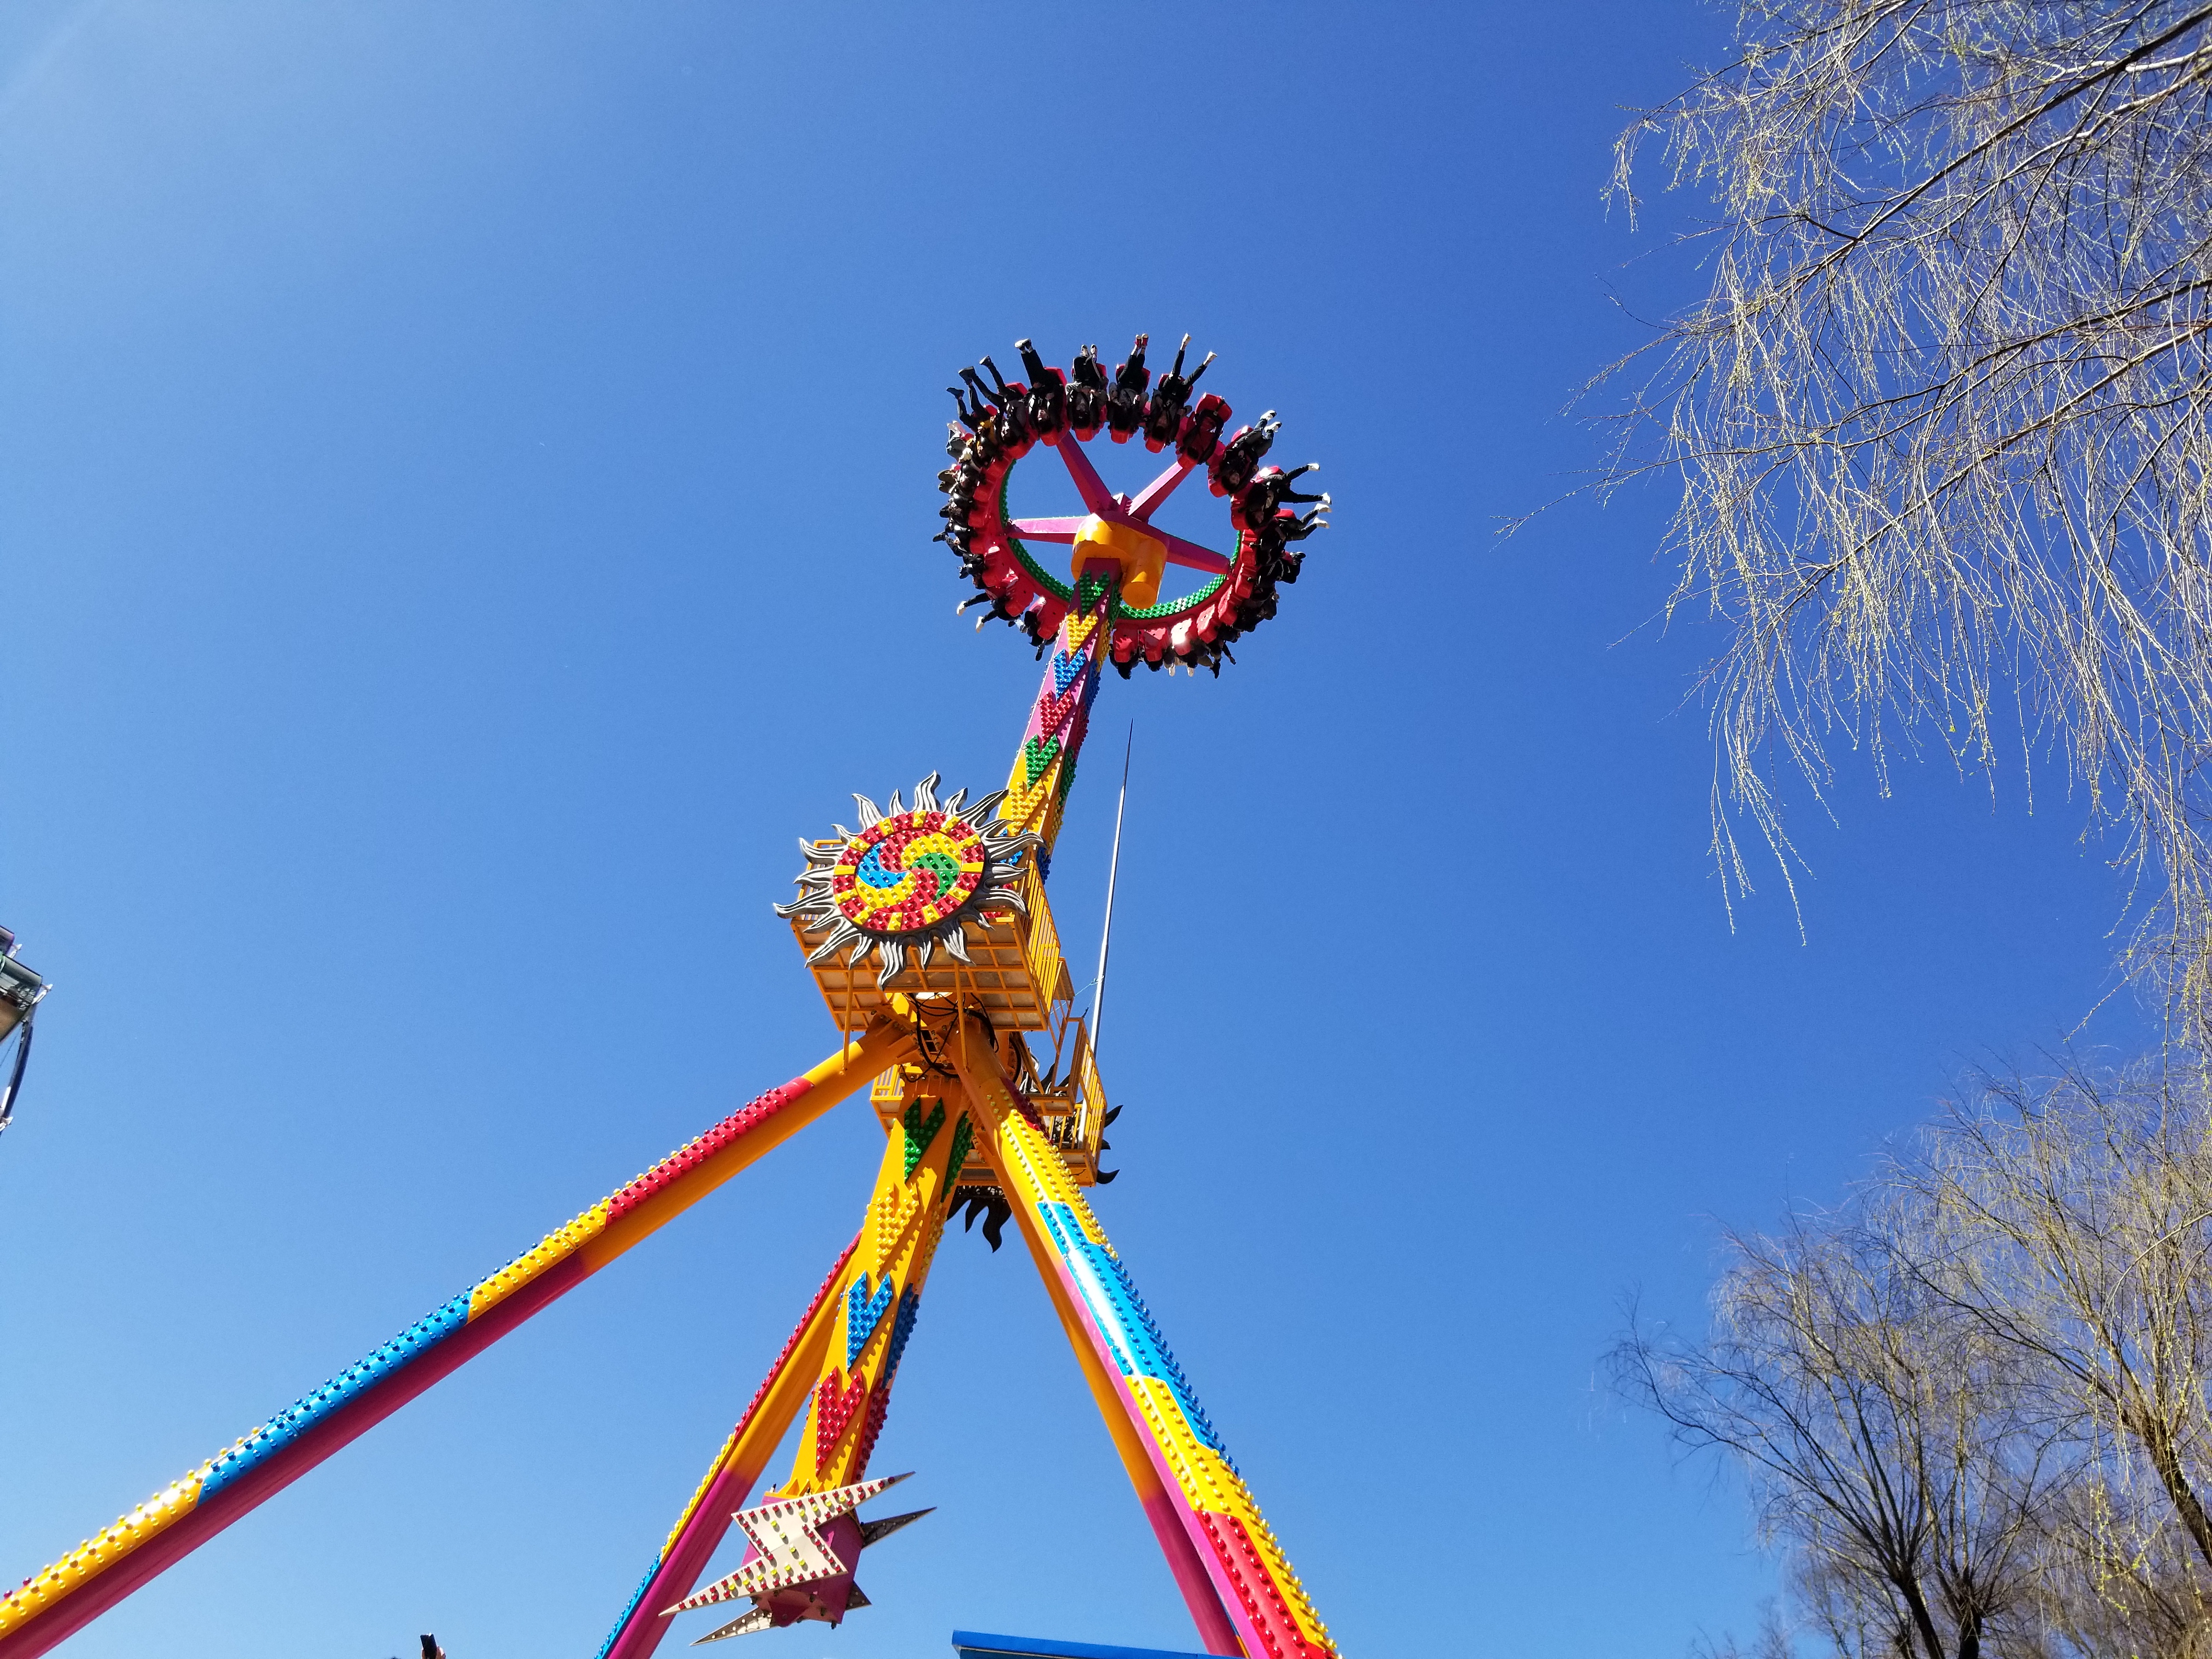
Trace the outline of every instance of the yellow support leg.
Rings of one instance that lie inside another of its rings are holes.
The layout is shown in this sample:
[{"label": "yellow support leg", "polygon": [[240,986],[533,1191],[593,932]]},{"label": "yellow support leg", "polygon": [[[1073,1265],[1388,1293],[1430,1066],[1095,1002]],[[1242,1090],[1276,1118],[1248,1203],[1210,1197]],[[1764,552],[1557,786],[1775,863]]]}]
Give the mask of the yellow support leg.
[{"label": "yellow support leg", "polygon": [[1255,1659],[1332,1659],[1337,1650],[1115,1252],[1055,1150],[1025,1115],[987,1024],[970,1018],[959,1025],[948,1054],[965,1086],[982,1146],[1037,1265],[1210,1653]]}]

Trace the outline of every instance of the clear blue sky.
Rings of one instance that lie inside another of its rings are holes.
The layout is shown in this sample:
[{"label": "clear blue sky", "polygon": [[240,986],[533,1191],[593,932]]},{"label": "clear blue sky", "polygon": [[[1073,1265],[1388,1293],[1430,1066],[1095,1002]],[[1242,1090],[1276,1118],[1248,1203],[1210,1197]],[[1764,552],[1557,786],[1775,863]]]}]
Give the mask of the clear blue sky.
[{"label": "clear blue sky", "polygon": [[[1640,632],[1670,580],[1650,556],[1664,496],[1564,509],[1502,545],[1492,527],[1567,487],[1595,442],[1558,410],[1591,369],[1639,337],[1607,291],[1663,311],[1688,289],[1598,198],[1614,127],[1721,49],[1721,15],[1684,0],[1448,8],[15,3],[0,15],[0,916],[55,982],[20,1119],[0,1148],[0,1579],[26,1575],[828,1045],[828,1023],[769,903],[788,894],[795,837],[931,769],[978,788],[1000,781],[1038,671],[1018,639],[954,618],[958,574],[933,534],[947,379],[979,354],[1193,332],[1239,410],[1281,410],[1287,459],[1320,459],[1339,507],[1300,583],[1218,680],[1108,680],[1098,729],[1138,725],[1107,1079],[1127,1107],[1100,1211],[1346,1652],[1613,1659],[1750,1625],[1771,1585],[1737,1501],[1607,1399],[1595,1369],[1632,1286],[1662,1316],[1697,1318],[1720,1219],[1832,1194],[1966,1062],[2053,1042],[2100,998],[2119,889],[2064,797],[1905,766],[1892,800],[1847,764],[1833,822],[1803,811],[1805,936],[1772,882],[1729,928],[1703,856],[1710,751],[1681,692],[1712,631]],[[848,1106],[104,1619],[70,1655],[384,1659],[435,1629],[456,1659],[591,1654],[838,1243],[870,1179],[873,1121]],[[867,1559],[872,1607],[841,1628],[752,1639],[810,1659],[937,1653],[955,1626],[1183,1648],[1190,1629],[1024,1260],[955,1233],[937,1267],[877,1462],[939,1513]],[[1112,796],[1094,754],[1055,866],[1061,927],[1095,941]]]}]

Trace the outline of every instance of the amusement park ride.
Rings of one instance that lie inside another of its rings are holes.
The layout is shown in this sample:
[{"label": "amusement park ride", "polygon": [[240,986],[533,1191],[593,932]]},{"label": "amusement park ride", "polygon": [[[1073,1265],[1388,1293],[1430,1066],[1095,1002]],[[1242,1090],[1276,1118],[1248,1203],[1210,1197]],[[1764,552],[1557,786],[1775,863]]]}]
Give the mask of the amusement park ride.
[{"label": "amusement park ride", "polygon": [[21,1089],[31,1046],[34,1013],[49,988],[41,976],[15,958],[15,935],[0,927],[0,1057],[4,1057],[11,1036],[15,1050],[12,1059],[0,1058],[0,1132],[9,1126]]},{"label": "amusement park ride", "polygon": [[[797,900],[781,906],[843,1042],[821,1065],[768,1091],[0,1599],[0,1659],[41,1654],[849,1096],[864,1089],[885,1133],[884,1152],[857,1233],[834,1263],[599,1650],[599,1659],[645,1659],[671,1628],[670,1614],[711,1606],[735,1613],[702,1641],[811,1620],[836,1624],[866,1601],[853,1577],[865,1549],[918,1515],[861,1519],[858,1509],[904,1477],[866,1474],[944,1227],[954,1211],[1020,1231],[1208,1653],[1253,1659],[1320,1659],[1336,1650],[1083,1192],[1097,1182],[1109,1111],[1097,1069],[1094,1024],[1079,1015],[1046,895],[1051,854],[1103,670],[1219,668],[1234,641],[1271,616],[1328,501],[1291,489],[1297,474],[1261,465],[1278,426],[1271,413],[1226,436],[1231,408],[1176,363],[1152,385],[1143,336],[1110,378],[1087,347],[1064,376],[1020,342],[1027,384],[962,370],[941,532],[993,616],[1020,627],[1047,665],[1005,788],[972,799],[930,775],[882,806],[859,795],[856,824],[805,841]],[[1227,502],[1235,551],[1224,556],[1154,527],[1154,512],[1194,473]],[[1008,474],[1040,444],[1060,457],[1085,511],[1060,518],[1010,519]],[[1170,458],[1134,497],[1109,492],[1083,447],[1101,432]],[[781,1486],[744,1508],[773,1452],[804,1413],[794,1464]],[[696,1583],[733,1522],[749,1542],[738,1570],[702,1589]],[[1161,599],[1166,565],[1203,573],[1195,593]],[[1065,580],[1030,550],[1047,543],[1070,548]]]}]

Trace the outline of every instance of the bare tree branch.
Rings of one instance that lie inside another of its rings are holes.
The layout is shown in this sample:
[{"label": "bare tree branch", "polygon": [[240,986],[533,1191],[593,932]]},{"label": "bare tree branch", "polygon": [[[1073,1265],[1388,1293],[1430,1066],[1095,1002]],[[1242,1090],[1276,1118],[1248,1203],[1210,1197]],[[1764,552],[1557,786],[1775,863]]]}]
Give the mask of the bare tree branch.
[{"label": "bare tree branch", "polygon": [[1624,201],[1649,139],[1673,184],[1709,190],[1721,217],[1700,233],[1708,295],[1597,384],[1628,387],[1607,487],[1665,468],[1682,483],[1668,540],[1681,571],[1668,613],[1695,604],[1727,625],[1729,642],[1700,678],[1717,750],[1712,852],[1730,895],[1749,885],[1735,825],[1747,820],[1788,876],[1794,862],[1773,770],[1778,763],[1826,796],[1836,741],[1865,751],[1886,791],[1893,746],[1933,738],[1961,765],[1990,769],[2014,744],[2029,769],[2047,754],[2082,791],[2093,824],[2117,832],[2116,862],[2153,874],[2124,966],[2166,989],[2191,1039],[2212,1034],[2212,6],[2157,0],[1756,0],[1743,9],[1739,60],[1639,120],[1619,143],[1613,189]]}]

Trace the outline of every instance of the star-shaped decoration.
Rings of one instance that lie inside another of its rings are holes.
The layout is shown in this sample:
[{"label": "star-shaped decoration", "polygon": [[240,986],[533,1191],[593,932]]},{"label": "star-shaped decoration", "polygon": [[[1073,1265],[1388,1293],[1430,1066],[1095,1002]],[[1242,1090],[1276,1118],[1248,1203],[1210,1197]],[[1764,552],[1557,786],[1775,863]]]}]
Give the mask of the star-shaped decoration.
[{"label": "star-shaped decoration", "polygon": [[741,1617],[698,1639],[702,1644],[809,1620],[836,1625],[851,1608],[869,1604],[852,1577],[861,1549],[932,1511],[926,1510],[863,1522],[854,1512],[858,1506],[908,1476],[902,1474],[859,1482],[830,1490],[776,1499],[732,1516],[750,1543],[746,1557],[738,1570],[663,1611],[663,1616],[746,1596],[755,1604]]}]

